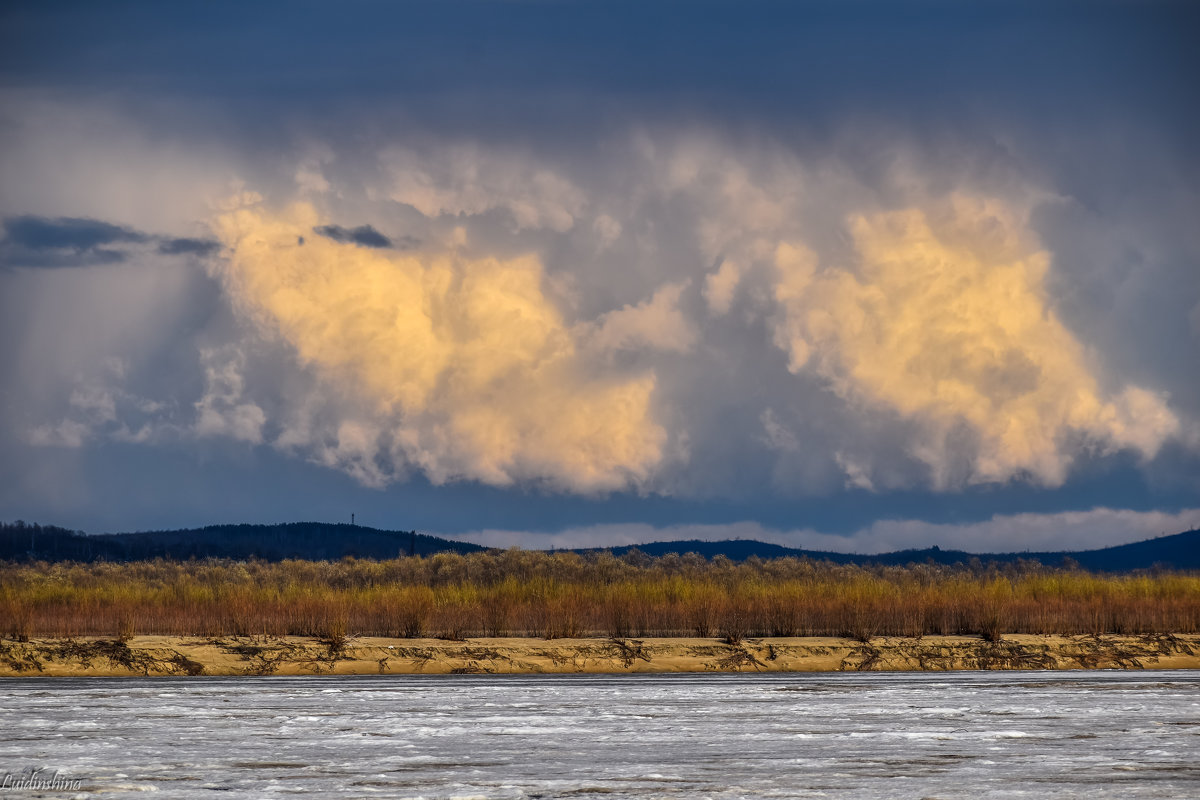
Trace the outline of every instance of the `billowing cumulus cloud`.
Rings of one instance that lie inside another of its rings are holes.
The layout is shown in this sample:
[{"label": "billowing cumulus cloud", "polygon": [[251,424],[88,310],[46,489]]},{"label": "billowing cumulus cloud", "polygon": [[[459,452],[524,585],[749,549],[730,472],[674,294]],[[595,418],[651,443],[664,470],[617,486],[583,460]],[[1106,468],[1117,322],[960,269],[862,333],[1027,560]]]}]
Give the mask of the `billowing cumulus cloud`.
[{"label": "billowing cumulus cloud", "polygon": [[502,209],[510,215],[511,221],[517,229],[546,228],[561,232],[572,228],[585,203],[585,194],[569,180],[525,153],[488,151],[471,142],[458,145],[417,149],[401,147],[388,150],[381,159],[392,179],[388,194],[392,200],[410,205],[426,216],[482,214],[494,209]]},{"label": "billowing cumulus cloud", "polygon": [[[385,487],[417,478],[592,495],[611,491],[742,501],[904,490],[960,491],[979,484],[1062,485],[1084,464],[1192,451],[1197,407],[1178,371],[1123,361],[1113,340],[1084,337],[1077,303],[1089,275],[1060,255],[1054,214],[1071,205],[1036,169],[992,159],[965,142],[954,163],[903,138],[865,159],[852,138],[804,147],[764,137],[745,142],[696,126],[619,132],[595,148],[532,148],[402,131],[364,148],[305,139],[274,162],[191,164],[197,174],[241,174],[217,187],[193,180],[195,195],[164,225],[93,219],[100,196],[7,234],[25,250],[114,250],[123,261],[92,270],[9,270],[4,277],[38,307],[71,309],[71,337],[27,325],[20,362],[40,398],[10,414],[24,441],[63,453],[114,440],[156,446],[261,448],[344,472],[366,487]],[[87,368],[44,369],[68,351],[74,365],[114,356],[129,367],[94,391]],[[1185,336],[1198,291],[1181,284]],[[89,321],[95,315],[123,333],[114,340]],[[1133,330],[1129,351],[1148,350]],[[35,219],[6,208],[8,220]],[[208,298],[188,317],[193,296]]]},{"label": "billowing cumulus cloud", "polygon": [[[228,251],[218,271],[234,302],[267,335],[277,335],[293,349],[299,362],[346,396],[358,415],[342,418],[322,446],[322,461],[347,465],[363,481],[380,485],[413,464],[435,482],[465,479],[501,486],[524,480],[587,493],[642,485],[662,460],[667,435],[653,415],[654,374],[642,372],[628,374],[592,369],[582,360],[576,335],[545,291],[544,267],[536,256],[471,258],[454,251],[403,255],[322,237],[304,238],[305,233],[323,224],[313,207],[301,204],[276,214],[257,204],[221,214],[214,228]],[[626,325],[633,337],[660,335],[659,329],[636,318]],[[291,447],[307,444],[293,431],[286,440]]]},{"label": "billowing cumulus cloud", "polygon": [[[38,424],[27,431],[26,440],[37,446],[75,449],[98,440],[107,440],[131,443],[146,443],[170,430],[172,426],[164,419],[162,403],[132,394],[123,388],[129,365],[121,359],[109,358],[103,360],[92,375],[77,381],[67,400],[65,415],[58,422]],[[173,436],[179,432],[172,429]]]},{"label": "billowing cumulus cloud", "polygon": [[706,276],[704,286],[704,296],[711,311],[716,315],[722,315],[728,313],[741,276],[741,269],[735,261],[729,260],[724,260],[718,269]]},{"label": "billowing cumulus cloud", "polygon": [[[1175,513],[1200,495],[1200,199],[1196,179],[1198,130],[1192,5],[1128,3],[1043,17],[1033,38],[1020,7],[947,5],[917,27],[904,11],[831,6],[815,26],[808,3],[764,15],[617,13],[603,3],[473,5],[468,26],[457,4],[378,5],[371,24],[301,6],[237,16],[109,6],[26,4],[0,14],[0,257],[0,515],[92,528],[361,514],[404,528],[542,530],[602,521],[693,522],[751,520],[746,536],[808,527],[875,543],[887,519],[986,520],[997,511],[1090,509],[1101,503]],[[969,533],[1023,543],[1088,526],[1053,514],[1033,526],[990,524]],[[1099,537],[1146,522],[1115,514],[1088,517]],[[942,534],[912,522],[914,545]]]},{"label": "billowing cumulus cloud", "polygon": [[[1105,393],[1084,348],[1056,316],[1044,286],[1052,255],[1040,248],[1018,213],[1001,202],[955,194],[937,209],[914,208],[851,216],[848,227],[856,255],[853,265],[821,265],[816,255],[803,247],[781,242],[776,253],[775,297],[782,310],[775,340],[789,355],[789,369],[796,373],[811,365],[845,399],[916,421],[919,431],[912,443],[913,453],[931,468],[935,485],[944,487],[959,482],[997,482],[1025,473],[1048,486],[1064,482],[1078,435],[1100,449],[1131,448],[1149,459],[1181,426],[1160,395],[1130,384]],[[953,463],[954,437],[964,437],[969,456],[965,467]]]},{"label": "billowing cumulus cloud", "polygon": [[680,298],[687,284],[669,284],[660,288],[649,300],[606,313],[600,318],[587,339],[589,345],[605,352],[628,350],[653,349],[683,353],[688,351],[696,342],[697,334],[693,326],[678,307]]},{"label": "billowing cumulus cloud", "polygon": [[243,399],[245,383],[243,373],[245,366],[244,356],[235,350],[229,352],[207,349],[201,351],[200,355],[205,374],[205,394],[195,405],[197,414],[193,430],[197,436],[223,436],[255,444],[261,443],[265,415],[262,409],[252,402],[247,402]]}]

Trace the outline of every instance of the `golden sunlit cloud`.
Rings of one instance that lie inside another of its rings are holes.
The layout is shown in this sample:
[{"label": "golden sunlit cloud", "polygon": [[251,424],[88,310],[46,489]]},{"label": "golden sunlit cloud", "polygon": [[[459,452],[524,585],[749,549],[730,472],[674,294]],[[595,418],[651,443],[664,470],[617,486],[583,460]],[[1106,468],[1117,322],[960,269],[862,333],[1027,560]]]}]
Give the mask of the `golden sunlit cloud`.
[{"label": "golden sunlit cloud", "polygon": [[[1163,369],[1160,348],[1133,380],[1127,373],[1143,332],[1116,348],[1113,322],[1082,304],[1103,237],[1074,232],[1070,241],[1049,221],[1072,201],[1022,173],[980,175],[930,162],[900,146],[884,173],[859,170],[833,153],[802,153],[760,142],[748,149],[701,132],[635,136],[627,151],[615,146],[605,169],[483,143],[395,143],[374,154],[362,185],[343,154],[315,143],[296,155],[269,203],[239,180],[222,187],[210,232],[223,246],[205,257],[240,321],[231,326],[223,313],[197,341],[200,395],[163,402],[124,374],[97,373],[89,356],[51,419],[26,431],[30,443],[70,449],[108,440],[166,443],[210,437],[273,447],[380,487],[421,473],[435,483],[462,480],[590,493],[627,489],[685,495],[742,491],[740,480],[758,470],[774,490],[818,494],[849,486],[874,493],[916,487],[955,490],[973,484],[1014,480],[1060,486],[1076,464],[1125,450],[1152,460],[1169,439],[1195,451],[1200,437],[1181,377]],[[125,302],[164,270],[130,263],[126,290],[108,289],[109,306]],[[71,316],[93,314],[92,289],[79,290]],[[1077,302],[1068,318],[1055,305],[1057,291]],[[59,332],[46,330],[42,349],[57,347]],[[70,336],[95,348],[105,337]],[[1053,259],[1039,234],[1062,248]],[[1069,242],[1097,238],[1080,251]],[[182,277],[175,307],[185,305]]]},{"label": "golden sunlit cloud", "polygon": [[[220,274],[237,306],[265,333],[280,336],[324,382],[354,397],[358,418],[343,420],[322,459],[357,463],[360,481],[381,484],[390,476],[372,464],[383,456],[422,469],[435,483],[464,478],[500,486],[526,479],[586,493],[641,485],[663,458],[667,432],[652,419],[653,373],[603,375],[584,363],[575,334],[543,291],[543,269],[538,257],[469,259],[456,253],[425,255],[362,248],[311,234],[323,222],[311,205],[298,204],[279,214],[254,203],[220,215],[214,229],[227,250]],[[658,330],[651,326],[628,335],[648,335]]]},{"label": "golden sunlit cloud", "polygon": [[922,432],[911,453],[931,467],[934,485],[944,488],[955,481],[949,442],[965,428],[977,441],[967,482],[1003,481],[1026,473],[1047,486],[1064,482],[1072,458],[1068,439],[1081,437],[1102,451],[1130,447],[1149,459],[1181,426],[1160,396],[1132,385],[1105,394],[1083,346],[1061,322],[1048,301],[1043,279],[1051,261],[1017,213],[998,201],[954,195],[942,210],[911,209],[852,216],[848,223],[859,262],[853,267],[820,266],[816,255],[799,243],[780,243],[775,256],[774,298],[784,313],[776,328],[776,342],[788,355],[792,372],[810,368],[829,381],[840,396],[854,403],[885,409],[917,423]]}]

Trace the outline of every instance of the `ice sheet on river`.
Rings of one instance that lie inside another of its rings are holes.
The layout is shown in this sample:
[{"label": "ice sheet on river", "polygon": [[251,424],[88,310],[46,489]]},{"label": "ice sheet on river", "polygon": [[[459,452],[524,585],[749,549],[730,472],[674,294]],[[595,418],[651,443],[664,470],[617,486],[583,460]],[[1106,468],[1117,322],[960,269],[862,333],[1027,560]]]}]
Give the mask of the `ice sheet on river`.
[{"label": "ice sheet on river", "polygon": [[[1046,797],[1179,798],[1200,796],[1200,672],[1138,672],[730,675],[460,676],[8,679],[0,683],[6,731],[0,746],[0,776],[60,775],[112,797],[141,796],[150,789],[181,798],[211,797],[214,789],[249,796],[312,794],[328,797],[680,797],[1037,798]],[[46,790],[43,797],[70,797],[70,791]]]}]

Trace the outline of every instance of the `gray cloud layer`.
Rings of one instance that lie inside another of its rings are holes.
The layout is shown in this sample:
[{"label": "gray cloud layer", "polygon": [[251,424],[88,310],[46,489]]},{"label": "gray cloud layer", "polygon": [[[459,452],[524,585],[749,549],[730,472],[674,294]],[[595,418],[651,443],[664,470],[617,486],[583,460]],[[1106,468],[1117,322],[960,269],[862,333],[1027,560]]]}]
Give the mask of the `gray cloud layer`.
[{"label": "gray cloud layer", "polygon": [[[1076,467],[1129,450],[1148,464],[1170,445],[1193,453],[1197,410],[1179,376],[1166,371],[1129,376],[1119,361],[1083,341],[1058,312],[1075,279],[1045,244],[1058,233],[1046,214],[1074,204],[1019,161],[994,165],[964,140],[949,165],[917,143],[893,138],[886,163],[862,165],[824,146],[800,150],[767,138],[749,145],[709,130],[635,129],[605,145],[604,156],[542,157],[529,150],[477,141],[395,140],[374,151],[380,168],[361,174],[353,164],[373,154],[325,144],[284,173],[246,176],[271,194],[232,188],[207,199],[212,238],[148,236],[131,227],[82,219],[11,218],[8,240],[27,249],[79,255],[125,243],[159,242],[138,264],[166,251],[204,256],[228,309],[190,336],[201,394],[166,404],[136,386],[143,368],[123,352],[104,354],[124,366],[117,374],[83,376],[58,390],[68,401],[60,416],[30,426],[34,444],[80,446],[98,436],[145,443],[219,437],[276,447],[379,487],[421,473],[435,482],[466,480],[504,486],[522,482],[581,492],[627,490],[675,495],[825,494],[848,488],[958,490],[975,483],[1062,485]],[[423,244],[400,254],[376,224]],[[352,229],[326,221],[331,217],[372,219]],[[1175,290],[1196,295],[1195,281],[1176,280]],[[1143,270],[1171,270],[1165,260],[1139,263]],[[120,417],[121,396],[137,419]]]},{"label": "gray cloud layer", "polygon": [[[0,243],[0,372],[10,388],[1,408],[9,462],[115,445],[196,453],[222,442],[339,470],[366,486],[464,482],[521,491],[757,500],[914,492],[931,496],[1019,486],[1054,491],[1115,470],[1136,470],[1146,497],[1200,493],[1197,421],[1200,417],[1200,252],[1195,109],[1176,73],[1196,59],[1178,35],[1193,12],[1180,5],[1102,6],[1083,19],[1066,8],[1035,20],[997,6],[937,15],[924,5],[851,17],[833,7],[771,8],[731,26],[699,12],[682,19],[659,6],[615,15],[593,4],[496,10],[485,3],[474,16],[409,6],[396,37],[326,27],[318,49],[312,33],[263,34],[304,16],[249,10],[240,26],[183,8],[159,17],[78,10],[56,28],[38,9],[6,10],[0,196],[6,236]],[[217,59],[209,47],[230,37],[255,43]],[[101,58],[117,40],[129,45],[117,69]],[[340,54],[328,61],[294,58],[294,52]]]}]

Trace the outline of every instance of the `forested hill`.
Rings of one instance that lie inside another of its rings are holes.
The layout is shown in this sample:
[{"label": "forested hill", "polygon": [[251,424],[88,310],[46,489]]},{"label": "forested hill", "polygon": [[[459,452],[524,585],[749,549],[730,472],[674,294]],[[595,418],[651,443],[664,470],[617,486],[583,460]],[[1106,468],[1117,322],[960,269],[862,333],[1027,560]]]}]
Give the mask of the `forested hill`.
[{"label": "forested hill", "polygon": [[[309,522],[272,525],[217,525],[193,529],[90,535],[53,526],[18,524],[0,524],[0,560],[95,561],[132,561],[163,557],[181,560],[211,558],[280,560],[284,559],[335,560],[348,556],[385,560],[410,554],[427,555],[444,551],[466,553],[485,550],[480,546],[412,532],[381,530],[363,526]],[[1200,570],[1200,529],[1097,550],[977,554],[934,547],[868,555],[794,549],[753,540],[656,542],[630,547],[610,548],[615,555],[624,555],[635,549],[649,556],[696,553],[709,559],[719,555],[738,561],[752,558],[801,557],[838,563],[898,565],[933,562],[941,564],[1034,561],[1050,566],[1076,564],[1092,571],[1121,572],[1159,567],[1184,570]]]},{"label": "forested hill", "polygon": [[754,540],[657,542],[628,547],[613,548],[614,554],[621,555],[634,548],[650,556],[695,553],[710,558],[721,555],[736,561],[755,556],[765,559],[789,556],[831,561],[835,563],[900,565],[932,562],[942,564],[970,563],[974,558],[984,562],[1014,563],[1019,560],[1036,561],[1051,567],[1073,562],[1092,571],[1118,572],[1161,567],[1184,570],[1200,570],[1200,529],[1107,548],[1083,551],[1018,552],[977,554],[935,547],[869,555],[795,549]]},{"label": "forested hill", "polygon": [[334,560],[349,556],[363,558],[386,559],[411,554],[425,555],[446,551],[466,553],[486,549],[477,545],[452,541],[413,532],[380,530],[363,526],[309,522],[268,525],[233,524],[190,529],[91,535],[52,526],[31,525],[19,522],[0,525],[0,560],[92,561],[97,560],[123,561],[151,559],[161,557],[183,560],[191,558],[227,558],[241,560],[252,558],[274,561],[285,559]]}]

